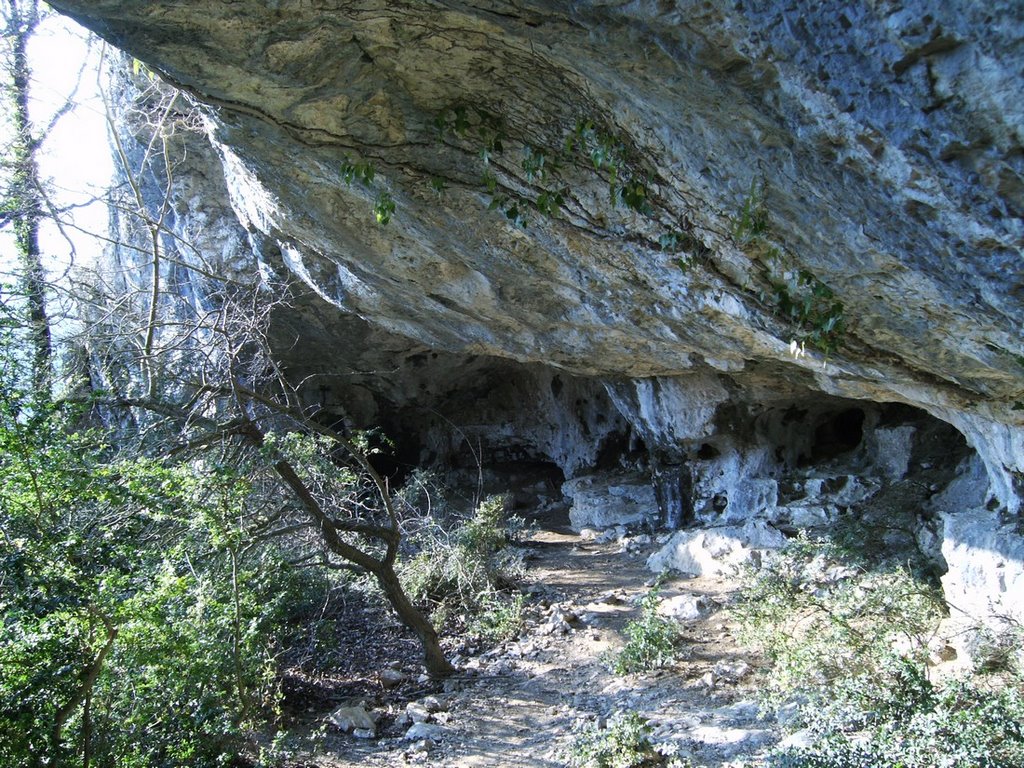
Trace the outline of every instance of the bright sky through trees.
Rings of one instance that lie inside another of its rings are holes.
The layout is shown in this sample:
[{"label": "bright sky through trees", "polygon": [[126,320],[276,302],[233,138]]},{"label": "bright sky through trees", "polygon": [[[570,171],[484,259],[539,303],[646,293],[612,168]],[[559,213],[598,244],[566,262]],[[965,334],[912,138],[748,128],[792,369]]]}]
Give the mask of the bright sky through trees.
[{"label": "bright sky through trees", "polygon": [[[54,208],[67,211],[61,218],[69,222],[62,232],[50,221],[44,222],[41,234],[42,252],[51,260],[48,268],[59,275],[71,261],[73,242],[75,262],[86,263],[94,261],[103,244],[89,234],[105,234],[109,213],[102,199],[111,180],[112,168],[102,102],[99,96],[96,72],[102,45],[94,39],[91,46],[86,32],[64,17],[52,14],[40,25],[30,41],[29,52],[32,73],[30,111],[35,130],[40,131],[73,95],[74,106],[45,138],[39,157],[41,174]],[[13,248],[8,232],[4,232],[1,244],[4,279],[8,279]]]}]

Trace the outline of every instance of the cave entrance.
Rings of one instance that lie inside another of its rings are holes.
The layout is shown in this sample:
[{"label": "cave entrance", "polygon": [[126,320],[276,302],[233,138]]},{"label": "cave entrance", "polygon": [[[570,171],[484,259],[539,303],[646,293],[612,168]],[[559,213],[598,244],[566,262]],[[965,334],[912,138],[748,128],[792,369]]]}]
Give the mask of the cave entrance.
[{"label": "cave entrance", "polygon": [[864,435],[865,412],[860,408],[849,408],[841,411],[825,415],[820,423],[815,427],[814,440],[810,450],[810,455],[805,457],[801,464],[805,466],[827,462],[856,449],[862,442]]}]

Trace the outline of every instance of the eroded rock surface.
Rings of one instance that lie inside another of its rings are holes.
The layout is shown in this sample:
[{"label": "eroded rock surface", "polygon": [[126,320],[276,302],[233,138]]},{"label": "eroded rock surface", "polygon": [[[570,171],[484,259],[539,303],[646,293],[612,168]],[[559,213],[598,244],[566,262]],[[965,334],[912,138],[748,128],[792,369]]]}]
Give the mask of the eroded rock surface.
[{"label": "eroded rock surface", "polygon": [[[665,377],[706,405],[709,376],[727,391],[751,386],[742,374],[770,362],[776,379],[846,397],[912,403],[956,424],[983,456],[1001,503],[1017,509],[1022,457],[1018,403],[1022,398],[1022,224],[1021,5],[1010,2],[772,3],[749,7],[690,3],[442,3],[432,7],[380,1],[326,6],[301,2],[154,2],[138,0],[61,0],[53,4],[156,68],[205,103],[237,209],[256,241],[279,248],[284,264],[329,302],[434,349],[546,363],[577,374],[630,378]],[[563,150],[576,125],[583,154]],[[790,355],[793,340],[811,342],[807,356]],[[648,430],[664,418],[641,416]],[[814,345],[833,348],[826,361]]]}]

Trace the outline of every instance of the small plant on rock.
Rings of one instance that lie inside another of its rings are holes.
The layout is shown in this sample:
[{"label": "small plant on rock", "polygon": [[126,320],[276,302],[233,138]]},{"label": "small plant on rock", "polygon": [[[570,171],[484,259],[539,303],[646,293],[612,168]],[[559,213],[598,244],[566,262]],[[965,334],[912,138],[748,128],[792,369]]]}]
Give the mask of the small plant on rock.
[{"label": "small plant on rock", "polygon": [[680,635],[678,625],[675,621],[660,615],[657,611],[660,591],[656,586],[643,599],[640,606],[642,615],[637,619],[629,622],[623,630],[628,642],[612,661],[611,668],[617,674],[628,674],[651,670],[671,664],[675,660]]},{"label": "small plant on rock", "polygon": [[571,747],[566,762],[572,768],[652,768],[664,766],[684,768],[684,764],[675,759],[669,764],[669,758],[658,750],[650,739],[652,728],[637,712],[631,711],[614,715],[605,729],[595,724],[580,732]]},{"label": "small plant on rock", "polygon": [[785,273],[782,278],[773,281],[774,301],[780,313],[798,329],[800,335],[795,340],[803,347],[808,345],[826,354],[831,354],[837,351],[843,340],[846,328],[845,309],[843,302],[837,298],[832,290],[806,269]]},{"label": "small plant on rock", "polygon": [[765,198],[764,181],[759,184],[756,178],[751,181],[750,189],[739,210],[733,220],[733,235],[740,244],[746,244],[765,235],[769,229],[769,218]]}]

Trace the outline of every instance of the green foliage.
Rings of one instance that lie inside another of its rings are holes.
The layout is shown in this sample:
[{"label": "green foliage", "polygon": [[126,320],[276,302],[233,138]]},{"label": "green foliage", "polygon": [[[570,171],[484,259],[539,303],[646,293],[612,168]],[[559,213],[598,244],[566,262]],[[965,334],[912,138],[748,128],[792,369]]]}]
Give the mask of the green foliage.
[{"label": "green foliage", "polygon": [[674,621],[658,614],[659,596],[660,591],[656,586],[646,594],[640,605],[641,613],[639,618],[628,623],[623,630],[628,642],[613,659],[611,665],[613,671],[617,674],[627,674],[652,670],[673,663],[676,658],[680,634],[678,624]]},{"label": "green foliage", "polygon": [[580,153],[588,157],[594,169],[608,173],[609,195],[613,206],[621,203],[631,210],[644,216],[653,216],[654,212],[649,202],[650,194],[648,182],[645,175],[635,170],[640,162],[628,151],[625,141],[608,130],[598,127],[594,120],[581,119],[566,139],[565,146],[567,154]]},{"label": "green foliage", "polygon": [[769,227],[769,216],[765,201],[763,182],[760,186],[757,179],[752,179],[749,191],[739,211],[733,221],[733,235],[739,244],[746,244],[767,234]]},{"label": "green foliage", "polygon": [[468,109],[463,105],[456,105],[456,106],[444,109],[435,117],[434,124],[439,136],[443,138],[446,132],[451,131],[460,137],[465,136],[469,129],[470,125],[468,117]]},{"label": "green foliage", "polygon": [[556,215],[565,203],[565,197],[568,193],[567,189],[553,191],[544,191],[538,194],[535,206],[538,212],[545,217],[552,217]]},{"label": "green foliage", "polygon": [[910,659],[920,663],[926,640],[932,635],[942,615],[942,599],[931,586],[920,583],[900,566],[888,571],[868,571],[826,539],[810,539],[803,533],[759,571],[749,573],[734,611],[741,620],[742,638],[765,654],[773,666],[763,689],[767,701],[776,705],[796,695],[808,697],[825,696],[843,679],[865,677],[884,687],[903,673],[901,665],[893,663],[897,641],[907,647]]},{"label": "green foliage", "polygon": [[[606,729],[595,726],[588,727],[577,735],[567,757],[567,764],[572,768],[651,768],[670,765],[668,758],[657,750],[650,740],[652,728],[637,712],[629,711],[612,717]],[[673,760],[673,765],[683,768],[683,764]]]},{"label": "green foliage", "polygon": [[505,518],[503,497],[489,497],[478,506],[472,518],[461,522],[449,530],[435,523],[427,524],[408,538],[418,552],[402,562],[399,570],[402,581],[411,599],[429,607],[435,620],[444,626],[462,622],[467,631],[486,640],[495,642],[518,635],[522,629],[523,600],[521,596],[504,594],[503,588],[514,582],[517,576],[514,560],[504,557],[510,540],[509,525]]},{"label": "green foliage", "polygon": [[381,191],[378,194],[373,207],[373,210],[377,223],[381,225],[387,225],[391,221],[396,209],[395,203],[391,195],[386,191]]},{"label": "green foliage", "polygon": [[[368,189],[373,189],[376,174],[374,166],[369,161],[354,161],[346,154],[340,169],[343,181],[349,186],[357,182]],[[396,211],[396,204],[391,194],[386,190],[380,190],[376,192],[372,209],[376,223],[381,226],[385,226],[390,223]]]},{"label": "green foliage", "polygon": [[[815,741],[808,747],[777,750],[765,763],[772,768],[933,768],[937,766],[970,766],[974,768],[1018,768],[1024,764],[1024,697],[1016,690],[991,691],[963,681],[953,683],[938,692],[925,681],[918,681],[929,695],[900,702],[901,707],[879,713],[868,723],[859,728],[841,720],[821,718],[814,726]],[[871,686],[870,693],[876,695],[881,691]]]},{"label": "green foliage", "polygon": [[845,310],[843,302],[836,298],[833,291],[807,270],[799,270],[794,273],[785,273],[784,279],[773,282],[774,299],[779,312],[799,330],[798,342],[807,344],[826,354],[834,353],[841,343],[846,331]]},{"label": "green foliage", "polygon": [[926,639],[932,635],[941,616],[941,600],[929,586],[916,582],[909,572],[900,568],[873,571],[827,540],[812,540],[803,535],[759,572],[750,573],[736,610],[743,622],[743,636],[762,651],[773,664],[764,681],[769,703],[802,702],[799,722],[808,729],[811,745],[775,750],[764,764],[777,768],[931,768],[935,766],[981,766],[1007,768],[1024,764],[1024,701],[1016,688],[988,689],[964,680],[939,687],[928,679],[923,657]]},{"label": "green foliage", "polygon": [[[781,276],[768,274],[772,292],[770,300],[779,314],[798,330],[793,345],[794,354],[802,354],[807,345],[828,355],[836,352],[841,344],[846,332],[845,306],[832,290],[806,269],[783,271]],[[769,214],[765,200],[764,183],[752,178],[748,194],[733,221],[733,235],[737,243],[750,249],[761,249],[763,259],[768,262],[782,261],[782,253],[776,246],[768,244],[764,239],[769,232]],[[770,298],[762,295],[762,301]]]},{"label": "green foliage", "polygon": [[316,586],[300,576],[269,546],[254,546],[239,522],[255,491],[237,471],[201,463],[166,464],[113,451],[104,432],[80,428],[81,412],[22,390],[9,378],[0,389],[0,613],[5,631],[0,636],[0,764],[13,767],[52,764],[81,755],[86,738],[94,766],[214,766],[235,753],[247,722],[274,716],[279,695],[275,643],[288,637],[287,626],[304,610],[312,610],[307,593]]},{"label": "green foliage", "polygon": [[627,208],[645,216],[653,216],[654,212],[649,202],[650,194],[646,179],[642,178],[635,178],[629,180],[616,190],[616,196],[612,200],[620,200]]},{"label": "green foliage", "polygon": [[[647,218],[655,217],[650,181],[647,174],[640,170],[641,162],[629,149],[624,139],[591,119],[580,119],[559,148],[552,149],[528,143],[523,144],[521,166],[526,180],[539,187],[534,198],[499,192],[498,177],[489,169],[492,155],[504,151],[505,131],[501,118],[481,108],[459,105],[443,110],[433,122],[441,139],[447,134],[477,142],[484,167],[482,182],[490,197],[488,209],[500,211],[513,225],[524,227],[530,223],[526,213],[532,209],[545,218],[555,218],[564,207],[573,187],[565,178],[569,167],[579,168],[580,161],[606,176],[610,201],[613,207],[621,205],[634,213]],[[659,249],[675,252],[694,243],[675,230],[670,230],[659,238]],[[676,262],[683,270],[689,267],[689,259],[680,259]]]},{"label": "green foliage", "polygon": [[1005,624],[1000,628],[984,628],[979,633],[979,646],[973,655],[974,667],[983,674],[1005,676],[1020,687],[1024,687],[1024,626],[1008,617],[1004,617]]},{"label": "green foliage", "polygon": [[542,149],[537,148],[526,144],[523,148],[523,157],[522,166],[528,180],[542,182],[559,171],[558,161]]},{"label": "green foliage", "polygon": [[350,157],[345,155],[341,169],[342,178],[349,187],[354,183],[358,182],[368,187],[372,184],[375,176],[375,170],[372,164],[368,162],[353,162]]},{"label": "green foliage", "polygon": [[504,151],[505,131],[503,118],[478,106],[468,107],[464,105],[456,105],[441,111],[435,119],[434,124],[440,138],[444,138],[446,133],[452,133],[459,138],[473,137],[480,145],[480,156],[486,167],[493,155]]},{"label": "green foliage", "polygon": [[480,593],[476,610],[471,615],[467,628],[468,635],[479,638],[488,643],[496,643],[518,637],[524,629],[524,620],[525,598],[522,594],[509,595],[494,589]]}]

